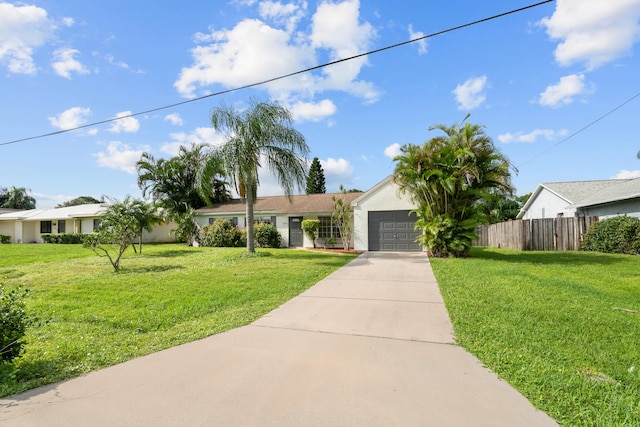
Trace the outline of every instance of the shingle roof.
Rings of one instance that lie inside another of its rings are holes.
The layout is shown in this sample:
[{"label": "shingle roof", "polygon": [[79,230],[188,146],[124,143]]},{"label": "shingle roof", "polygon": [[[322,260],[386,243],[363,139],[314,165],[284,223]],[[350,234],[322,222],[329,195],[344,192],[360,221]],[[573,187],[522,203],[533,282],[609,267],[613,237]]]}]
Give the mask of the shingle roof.
[{"label": "shingle roof", "polygon": [[[276,196],[258,197],[254,204],[254,213],[285,214],[298,214],[329,213],[333,211],[333,196],[341,197],[341,193],[324,194],[294,195],[290,200],[285,196]],[[217,204],[215,206],[202,208],[196,210],[196,214],[243,214],[245,211],[245,203],[238,199],[233,199],[228,202]],[[345,194],[345,203],[349,204],[355,199],[363,194],[362,192],[355,192]]]},{"label": "shingle roof", "polygon": [[598,205],[629,199],[640,198],[640,178],[634,178],[636,179],[624,180],[617,180],[612,184],[604,188],[585,197],[574,203],[575,207],[582,207]]},{"label": "shingle roof", "polygon": [[598,192],[616,185],[625,180],[596,180],[592,181],[553,182],[543,183],[540,185],[547,189],[566,200],[567,200],[568,204],[574,204]]}]

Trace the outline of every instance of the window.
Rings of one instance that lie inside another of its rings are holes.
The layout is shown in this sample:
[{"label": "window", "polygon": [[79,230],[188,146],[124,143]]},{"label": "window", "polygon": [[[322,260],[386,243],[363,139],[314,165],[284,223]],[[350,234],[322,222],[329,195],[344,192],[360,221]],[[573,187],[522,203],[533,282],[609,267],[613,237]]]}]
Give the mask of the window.
[{"label": "window", "polygon": [[332,223],[331,217],[319,217],[320,225],[318,234],[318,238],[323,239],[329,239],[334,236],[336,239],[340,238],[340,233],[338,227]]},{"label": "window", "polygon": [[276,217],[274,216],[257,216],[255,217],[254,218],[254,224],[266,223],[270,223],[274,225],[276,225]]},{"label": "window", "polygon": [[59,220],[58,223],[58,233],[65,233],[66,231],[66,221],[64,220]]},{"label": "window", "polygon": [[93,230],[94,232],[98,231],[99,226],[100,228],[100,223],[101,223],[100,219],[97,218],[93,220]]},{"label": "window", "polygon": [[230,221],[233,225],[237,227],[238,225],[238,217],[221,217],[217,218],[213,217],[209,217],[208,220],[209,225],[213,224],[214,221],[218,219],[222,219]]},{"label": "window", "polygon": [[41,221],[40,224],[40,233],[42,234],[47,233],[51,233],[52,231],[52,221]]}]

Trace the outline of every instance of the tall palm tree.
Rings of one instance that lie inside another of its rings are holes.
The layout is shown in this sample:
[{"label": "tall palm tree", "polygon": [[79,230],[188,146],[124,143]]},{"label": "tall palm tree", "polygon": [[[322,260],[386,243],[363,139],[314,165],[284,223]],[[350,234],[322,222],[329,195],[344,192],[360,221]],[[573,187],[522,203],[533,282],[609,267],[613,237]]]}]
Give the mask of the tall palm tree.
[{"label": "tall palm tree", "polygon": [[287,109],[272,101],[262,103],[252,98],[248,109],[237,112],[233,107],[223,104],[212,111],[211,120],[214,129],[225,136],[226,142],[215,150],[212,157],[213,163],[220,162],[228,178],[240,194],[246,196],[247,240],[247,252],[255,253],[253,225],[254,217],[253,206],[259,185],[258,171],[262,166],[273,173],[287,196],[292,196],[295,187],[302,188],[306,179],[306,159],[309,149],[302,134],[293,128],[293,122],[291,114]]}]

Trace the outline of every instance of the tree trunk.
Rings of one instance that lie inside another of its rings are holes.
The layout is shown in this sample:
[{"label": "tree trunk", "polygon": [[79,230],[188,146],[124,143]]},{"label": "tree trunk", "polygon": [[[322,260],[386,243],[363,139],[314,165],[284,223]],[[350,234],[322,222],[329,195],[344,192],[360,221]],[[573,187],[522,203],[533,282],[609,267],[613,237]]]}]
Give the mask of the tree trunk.
[{"label": "tree trunk", "polygon": [[254,234],[254,215],[253,206],[254,202],[253,193],[253,189],[251,184],[245,184],[246,208],[247,233],[246,237],[247,239],[247,243],[246,247],[248,253],[255,253]]}]

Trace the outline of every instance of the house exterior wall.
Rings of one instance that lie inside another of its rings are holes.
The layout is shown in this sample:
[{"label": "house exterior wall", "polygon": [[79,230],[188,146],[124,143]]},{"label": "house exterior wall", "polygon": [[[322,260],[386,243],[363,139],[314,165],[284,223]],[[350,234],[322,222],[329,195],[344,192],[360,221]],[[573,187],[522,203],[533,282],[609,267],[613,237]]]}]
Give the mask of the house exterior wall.
[{"label": "house exterior wall", "polygon": [[143,243],[172,243],[176,241],[175,236],[171,231],[177,228],[177,224],[174,222],[169,222],[164,224],[154,226],[151,232],[143,231],[142,239]]},{"label": "house exterior wall", "polygon": [[0,234],[12,236],[11,237],[13,241],[13,239],[15,231],[15,221],[4,221],[0,222]]},{"label": "house exterior wall", "polygon": [[640,218],[640,199],[631,199],[633,200],[622,201],[603,205],[587,207],[578,210],[585,216],[598,216],[600,220],[616,216],[625,215]]},{"label": "house exterior wall", "polygon": [[546,189],[544,187],[533,201],[521,219],[534,219],[555,218],[561,214],[566,217],[573,216],[575,215],[575,208],[569,208],[570,203]]},{"label": "house exterior wall", "polygon": [[354,247],[356,251],[367,251],[369,247],[368,234],[368,219],[370,211],[380,211],[411,210],[416,209],[416,205],[411,201],[409,195],[399,193],[397,185],[393,184],[389,179],[385,182],[381,183],[380,187],[372,189],[358,200],[354,201]]}]

